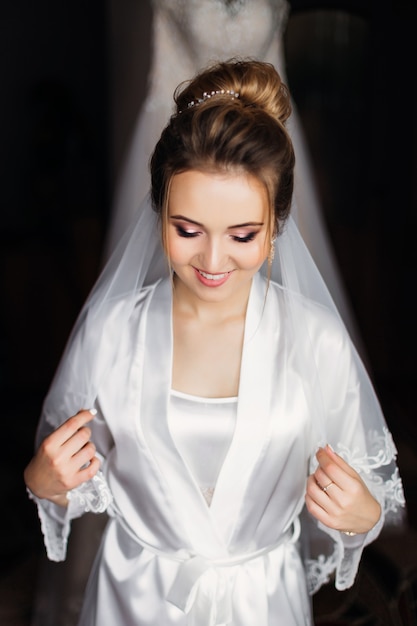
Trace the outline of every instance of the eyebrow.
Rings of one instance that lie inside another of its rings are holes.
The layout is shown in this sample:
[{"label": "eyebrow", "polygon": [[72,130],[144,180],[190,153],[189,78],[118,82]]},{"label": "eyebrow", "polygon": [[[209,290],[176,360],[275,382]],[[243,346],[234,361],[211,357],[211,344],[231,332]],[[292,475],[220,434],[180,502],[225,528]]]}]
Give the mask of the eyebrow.
[{"label": "eyebrow", "polygon": [[[182,220],[203,228],[205,226],[204,225],[183,215],[172,215],[174,216],[169,216],[169,219],[180,220]],[[253,227],[262,226],[264,225],[264,222],[247,222],[245,223],[233,225],[226,227],[229,229],[233,229],[251,226]]]}]

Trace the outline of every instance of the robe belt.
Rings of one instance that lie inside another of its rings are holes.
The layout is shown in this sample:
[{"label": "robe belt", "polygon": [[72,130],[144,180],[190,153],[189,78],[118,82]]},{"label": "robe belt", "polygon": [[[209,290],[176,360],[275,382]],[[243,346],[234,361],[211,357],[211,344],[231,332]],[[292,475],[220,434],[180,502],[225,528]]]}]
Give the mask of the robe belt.
[{"label": "robe belt", "polygon": [[191,554],[187,551],[179,551],[175,553],[168,553],[158,549],[142,541],[127,525],[121,517],[117,516],[117,520],[132,538],[145,549],[160,557],[180,563],[179,568],[175,579],[169,591],[166,599],[188,615],[187,626],[220,626],[231,624],[233,620],[232,607],[232,599],[233,583],[231,573],[235,574],[238,566],[262,557],[276,550],[284,544],[296,544],[300,534],[300,522],[297,517],[291,526],[280,538],[276,543],[246,554],[218,559],[211,559],[198,554]]}]

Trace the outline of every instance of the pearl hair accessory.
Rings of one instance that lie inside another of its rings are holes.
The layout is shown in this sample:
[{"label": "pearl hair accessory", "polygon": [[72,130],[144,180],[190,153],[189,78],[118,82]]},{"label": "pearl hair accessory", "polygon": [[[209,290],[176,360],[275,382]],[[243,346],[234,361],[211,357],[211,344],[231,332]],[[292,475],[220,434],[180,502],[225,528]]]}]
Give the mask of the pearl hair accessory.
[{"label": "pearl hair accessory", "polygon": [[[197,98],[196,100],[193,100],[188,103],[187,108],[191,108],[197,106],[216,95],[224,95],[224,94],[228,95],[233,99],[239,99],[239,93],[232,90],[226,90],[222,89],[220,90],[214,90],[210,92],[204,92],[201,98]],[[180,114],[183,111],[179,111]]]}]

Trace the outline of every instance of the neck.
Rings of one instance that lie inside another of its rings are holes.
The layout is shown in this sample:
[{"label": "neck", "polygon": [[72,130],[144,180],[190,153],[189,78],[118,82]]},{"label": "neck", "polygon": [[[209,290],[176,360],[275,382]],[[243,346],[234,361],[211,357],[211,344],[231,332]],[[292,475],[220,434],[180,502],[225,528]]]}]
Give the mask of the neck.
[{"label": "neck", "polygon": [[245,285],[237,292],[232,296],[224,300],[217,302],[202,300],[189,290],[183,282],[174,275],[173,284],[173,303],[176,311],[202,321],[213,323],[223,322],[230,319],[241,318],[245,318],[252,280]]}]

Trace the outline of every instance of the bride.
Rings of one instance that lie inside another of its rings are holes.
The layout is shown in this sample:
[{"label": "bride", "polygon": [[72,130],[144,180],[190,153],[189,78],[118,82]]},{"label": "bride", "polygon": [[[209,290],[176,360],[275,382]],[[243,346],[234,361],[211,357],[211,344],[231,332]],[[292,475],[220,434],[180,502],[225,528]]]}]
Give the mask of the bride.
[{"label": "bride", "polygon": [[339,591],[353,585],[363,548],[377,537],[384,523],[400,520],[404,501],[394,446],[369,378],[290,215],[295,151],[285,125],[292,109],[287,89],[271,64],[246,61],[212,65],[176,92],[176,111],[157,143],[151,159],[151,196],[146,198],[141,213],[101,275],[79,317],[43,407],[36,452],[25,472],[26,483],[37,505],[49,559],[64,560],[72,520],[86,512],[107,511],[110,517],[87,587],[79,626],[139,625],[144,626],[273,626],[312,626],[313,618],[309,596],[333,576]]}]

